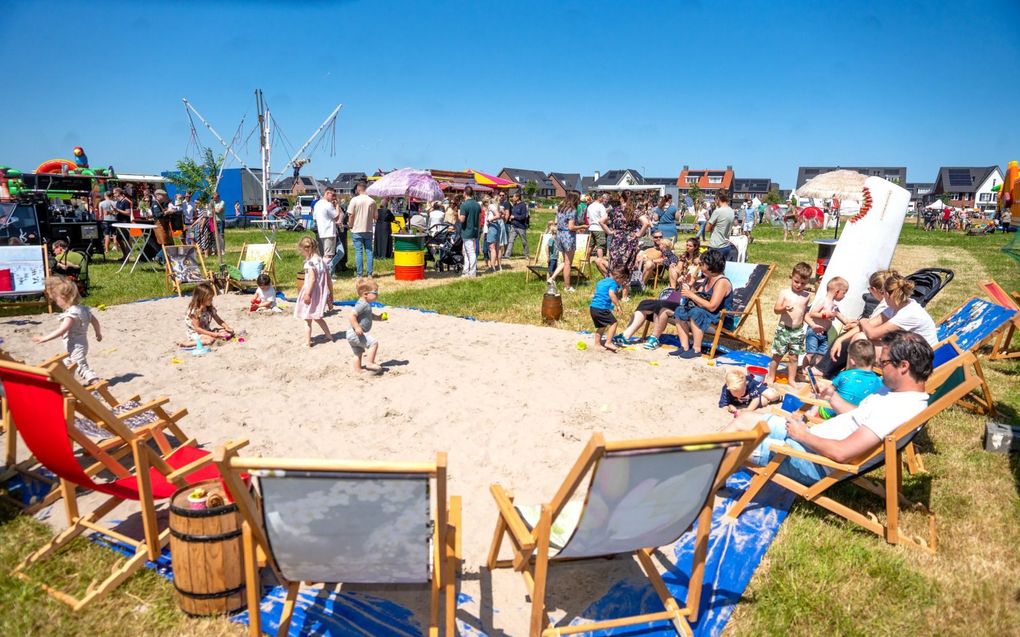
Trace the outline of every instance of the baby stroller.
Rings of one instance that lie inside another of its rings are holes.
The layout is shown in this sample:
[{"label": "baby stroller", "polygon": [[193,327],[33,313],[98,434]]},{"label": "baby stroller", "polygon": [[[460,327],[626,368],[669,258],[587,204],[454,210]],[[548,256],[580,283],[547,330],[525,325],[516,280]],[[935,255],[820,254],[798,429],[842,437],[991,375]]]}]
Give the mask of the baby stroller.
[{"label": "baby stroller", "polygon": [[435,271],[440,272],[445,270],[460,271],[463,267],[463,256],[462,251],[463,243],[459,233],[453,224],[444,222],[435,224],[427,230],[425,242],[425,260],[427,266],[429,261],[433,262]]},{"label": "baby stroller", "polygon": [[[927,305],[954,277],[954,271],[942,268],[923,268],[905,277],[914,283],[915,287],[911,298],[918,302],[922,307]],[[862,316],[869,317],[879,301],[867,291],[863,296],[865,303],[865,308]]]}]

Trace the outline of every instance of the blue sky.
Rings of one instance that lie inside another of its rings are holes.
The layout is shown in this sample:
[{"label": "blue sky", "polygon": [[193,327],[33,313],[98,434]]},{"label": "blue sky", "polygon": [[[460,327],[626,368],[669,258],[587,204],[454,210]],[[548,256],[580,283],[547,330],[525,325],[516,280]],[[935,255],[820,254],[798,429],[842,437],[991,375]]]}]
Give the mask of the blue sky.
[{"label": "blue sky", "polygon": [[[190,131],[181,98],[187,96],[224,136],[231,136],[246,111],[249,128],[254,122],[254,88],[262,88],[276,120],[293,145],[299,145],[338,102],[345,104],[337,127],[336,156],[320,150],[305,173],[332,178],[337,172],[406,166],[497,171],[503,166],[583,173],[630,166],[649,176],[676,176],[685,163],[697,168],[733,165],[738,177],[770,177],[791,188],[799,165],[907,165],[909,181],[932,181],[939,165],[991,165],[1020,157],[1020,2],[620,2],[542,3],[300,2],[36,3],[6,2],[0,26],[0,55],[5,61],[5,91],[0,103],[0,163],[29,171],[46,158],[68,157],[74,145],[84,146],[94,166],[111,164],[121,172],[156,172],[170,168],[186,151]],[[241,153],[257,163],[255,138]]]}]

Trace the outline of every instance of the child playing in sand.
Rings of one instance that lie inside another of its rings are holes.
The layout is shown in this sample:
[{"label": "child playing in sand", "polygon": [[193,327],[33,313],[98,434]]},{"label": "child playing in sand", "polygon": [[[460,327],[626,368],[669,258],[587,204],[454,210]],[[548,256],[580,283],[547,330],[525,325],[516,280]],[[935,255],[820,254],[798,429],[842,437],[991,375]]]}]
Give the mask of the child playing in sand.
[{"label": "child playing in sand", "polygon": [[[196,347],[196,337],[200,340],[203,346],[208,346],[221,341],[228,340],[233,337],[234,331],[218,314],[213,304],[215,293],[213,286],[207,282],[200,282],[195,287],[184,323],[188,332],[188,340],[180,343],[180,347],[189,348]],[[213,320],[219,325],[220,329],[212,330]]]},{"label": "child playing in sand", "polygon": [[373,320],[385,320],[382,315],[373,314],[371,303],[378,299],[378,284],[374,279],[362,278],[356,282],[356,289],[359,297],[349,318],[350,326],[346,332],[346,338],[353,351],[354,357],[352,363],[354,372],[359,374],[366,370],[377,372],[381,371],[381,367],[375,364],[375,359],[378,349],[378,341],[368,333],[371,329]]},{"label": "child playing in sand", "polygon": [[845,325],[851,321],[839,312],[838,302],[842,301],[848,290],[849,284],[843,277],[835,277],[828,282],[825,296],[817,295],[815,300],[806,316],[805,321],[807,325],[805,344],[806,356],[804,362],[804,368],[817,366],[829,351],[828,332],[832,325],[833,319],[837,319]]},{"label": "child playing in sand", "polygon": [[830,400],[833,404],[831,408],[817,407],[808,412],[808,416],[816,416],[827,419],[856,407],[865,398],[874,393],[883,386],[882,380],[872,369],[875,362],[876,350],[873,343],[868,340],[856,340],[849,345],[847,369],[839,373],[833,380],[831,386],[822,389],[820,397]]},{"label": "child playing in sand", "polygon": [[741,411],[747,411],[757,409],[780,400],[781,396],[777,391],[768,387],[753,376],[740,369],[733,369],[727,372],[719,401],[719,406],[735,416]]},{"label": "child playing in sand", "polygon": [[612,271],[611,276],[602,279],[595,286],[594,294],[590,303],[590,314],[596,329],[595,336],[595,347],[601,346],[612,352],[618,351],[618,347],[612,343],[618,322],[612,310],[622,311],[618,294],[627,281],[629,276],[625,269],[619,268]]},{"label": "child playing in sand", "polygon": [[62,276],[51,276],[46,279],[45,285],[46,295],[56,303],[63,311],[59,316],[60,324],[58,328],[49,334],[33,336],[32,341],[38,345],[57,338],[62,338],[68,356],[64,361],[65,365],[75,364],[79,375],[87,386],[99,381],[99,377],[91,368],[87,361],[88,347],[88,329],[91,324],[95,332],[97,341],[102,342],[101,327],[99,321],[91,312],[90,308],[80,304],[79,292],[76,283]]},{"label": "child playing in sand", "polygon": [[276,291],[268,274],[260,273],[256,281],[257,288],[250,305],[250,312],[256,312],[257,311],[279,313],[283,311],[277,305]]},{"label": "child playing in sand", "polygon": [[791,274],[789,287],[781,291],[774,307],[774,312],[780,316],[772,347],[772,355],[765,381],[766,386],[774,383],[779,363],[784,357],[789,356],[787,371],[790,386],[795,387],[796,371],[798,367],[798,356],[805,353],[805,326],[804,319],[807,312],[808,294],[805,288],[811,275],[811,267],[806,263],[800,262],[795,265]]},{"label": "child playing in sand", "polygon": [[327,324],[323,318],[330,296],[331,280],[328,273],[326,263],[319,254],[316,242],[311,236],[305,236],[298,243],[298,251],[304,258],[304,283],[297,296],[294,313],[295,317],[305,320],[306,324],[306,343],[308,347],[312,347],[312,325],[313,321],[321,328],[328,340],[332,341],[332,336]]}]

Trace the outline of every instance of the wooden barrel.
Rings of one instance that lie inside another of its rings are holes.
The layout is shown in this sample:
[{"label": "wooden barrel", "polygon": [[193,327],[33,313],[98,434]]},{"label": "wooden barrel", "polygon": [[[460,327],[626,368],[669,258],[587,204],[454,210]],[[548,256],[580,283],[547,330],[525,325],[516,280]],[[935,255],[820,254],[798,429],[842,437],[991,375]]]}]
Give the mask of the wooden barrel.
[{"label": "wooden barrel", "polygon": [[296,278],[297,291],[296,296],[298,295],[303,288],[304,284],[305,275],[303,270],[297,273]]},{"label": "wooden barrel", "polygon": [[171,537],[170,541],[176,597],[180,608],[189,615],[204,616],[230,613],[245,606],[245,588],[242,564],[243,554],[241,520],[235,503],[201,509],[192,509],[187,496],[197,487],[202,487],[210,494],[224,495],[220,481],[213,479],[180,489],[171,499],[169,525]]},{"label": "wooden barrel", "polygon": [[561,319],[563,308],[561,295],[545,293],[543,297],[542,308],[541,312],[543,320],[548,321],[556,321]]}]

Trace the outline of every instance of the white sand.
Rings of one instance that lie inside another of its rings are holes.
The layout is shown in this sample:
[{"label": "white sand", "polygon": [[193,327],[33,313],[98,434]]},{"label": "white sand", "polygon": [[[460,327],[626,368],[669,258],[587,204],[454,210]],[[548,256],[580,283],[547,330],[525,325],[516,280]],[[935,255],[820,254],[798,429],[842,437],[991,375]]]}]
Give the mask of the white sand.
[{"label": "white sand", "polygon": [[[700,360],[692,362],[666,356],[671,347],[650,353],[640,348],[612,355],[593,348],[591,336],[543,327],[472,321],[408,310],[389,309],[389,322],[376,323],[371,333],[380,340],[380,361],[388,366],[382,376],[354,377],[350,370],[351,349],[341,338],[307,349],[302,346],[304,324],[290,315],[248,315],[248,298],[233,294],[216,300],[221,315],[237,329],[247,330],[247,342],[229,344],[204,357],[194,357],[173,345],[186,336],[182,321],[189,298],[121,305],[98,313],[106,339],[91,346],[90,361],[99,374],[112,380],[115,395],[169,396],[172,407],[187,407],[189,414],[182,422],[183,429],[208,447],[230,438],[248,438],[252,443],[242,454],[380,460],[431,460],[440,449],[449,453],[450,493],[464,496],[464,564],[462,590],[476,601],[469,609],[489,634],[525,635],[529,608],[521,575],[504,570],[491,575],[483,567],[497,514],[488,487],[495,480],[512,490],[521,502],[549,501],[593,432],[601,431],[610,439],[682,434],[720,429],[727,419],[715,407],[724,372]],[[618,559],[563,566],[553,571],[551,606],[576,614],[620,579],[638,574],[633,561]],[[4,348],[30,363],[61,351],[60,341],[34,346],[30,336],[55,327],[56,315],[1,319]],[[412,607],[427,621],[426,591],[381,593]],[[349,307],[326,319],[335,332],[345,329]],[[582,338],[589,346],[585,352],[575,347]]]}]

